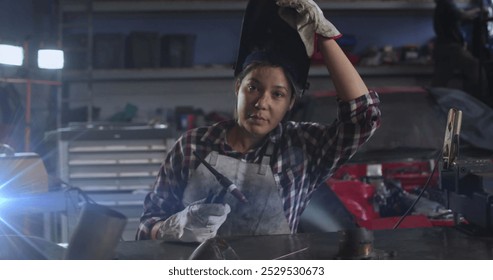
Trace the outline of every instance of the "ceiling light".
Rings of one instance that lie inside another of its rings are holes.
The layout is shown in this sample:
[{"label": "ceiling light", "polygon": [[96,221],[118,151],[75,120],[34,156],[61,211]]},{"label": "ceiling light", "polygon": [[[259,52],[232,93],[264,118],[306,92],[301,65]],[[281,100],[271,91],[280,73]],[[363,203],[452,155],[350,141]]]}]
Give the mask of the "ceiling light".
[{"label": "ceiling light", "polygon": [[24,56],[23,48],[19,46],[8,45],[4,44],[0,44],[0,63],[3,64],[11,65],[20,66],[23,64]]},{"label": "ceiling light", "polygon": [[38,67],[42,69],[63,69],[64,65],[64,54],[62,50],[48,49],[41,49],[39,50],[38,51]]}]

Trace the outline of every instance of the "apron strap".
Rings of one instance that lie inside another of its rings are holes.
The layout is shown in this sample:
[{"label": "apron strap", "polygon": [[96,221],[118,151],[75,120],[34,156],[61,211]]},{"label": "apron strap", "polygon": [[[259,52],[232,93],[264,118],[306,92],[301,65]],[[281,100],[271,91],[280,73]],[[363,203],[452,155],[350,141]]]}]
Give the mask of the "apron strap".
[{"label": "apron strap", "polygon": [[218,158],[218,153],[217,151],[213,151],[210,153],[209,164],[212,166],[216,166]]},{"label": "apron strap", "polygon": [[260,175],[265,175],[268,167],[269,169],[270,167],[270,159],[272,155],[274,148],[274,144],[273,142],[269,142],[267,149],[263,157],[259,166],[258,173]]}]

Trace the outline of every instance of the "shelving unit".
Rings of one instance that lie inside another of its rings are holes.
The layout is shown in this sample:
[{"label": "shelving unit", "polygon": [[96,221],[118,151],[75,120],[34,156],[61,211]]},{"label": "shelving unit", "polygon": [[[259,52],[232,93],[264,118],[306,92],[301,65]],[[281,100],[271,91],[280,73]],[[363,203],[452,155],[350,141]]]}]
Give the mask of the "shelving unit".
[{"label": "shelving unit", "polygon": [[[102,104],[102,94],[109,96],[122,92],[122,96],[129,96],[129,88],[135,88],[137,95],[146,94],[144,104],[150,104],[150,95],[160,98],[168,98],[173,93],[189,96],[203,95],[202,99],[211,99],[202,94],[207,91],[210,96],[214,90],[223,98],[230,87],[233,76],[232,68],[228,65],[204,65],[200,64],[189,68],[94,69],[90,66],[81,70],[64,70],[62,79],[64,84],[62,105],[65,110],[78,107],[86,106],[89,124],[95,120],[91,108],[100,106],[108,117],[108,110],[116,109],[108,107],[108,103]],[[204,15],[216,14],[220,17],[238,18],[238,27],[247,3],[246,0],[189,1],[163,0],[130,1],[90,0],[60,0],[60,22],[71,28],[61,29],[62,38],[75,27],[62,19],[68,15],[72,18],[79,16],[86,17],[96,21],[87,26],[87,43],[91,40],[101,27],[101,21],[116,20],[112,24],[119,27],[116,32],[122,32],[120,26],[127,22],[138,25],[135,30],[142,28],[142,22],[170,17],[176,19],[183,17],[188,19],[201,14],[201,20],[210,20],[209,16],[204,19]],[[328,13],[347,15],[368,16],[398,14],[409,18],[416,14],[425,17],[431,16],[435,4],[433,0],[403,1],[367,1],[363,0],[349,1],[326,1],[320,0],[316,2]],[[385,83],[384,77],[389,78],[389,85],[414,85],[425,84],[430,80],[433,70],[431,65],[394,65],[374,67],[358,66],[357,69],[370,86],[380,86]],[[320,90],[329,76],[324,67],[314,65],[311,70],[309,79],[313,90]],[[202,87],[193,88],[192,84],[202,83]],[[139,91],[140,86],[148,89],[144,93]],[[159,92],[158,86],[165,92],[164,97]],[[131,32],[132,24],[127,27]],[[79,25],[79,32],[84,30]],[[202,47],[205,40],[202,36]],[[87,55],[87,60],[90,61],[91,57]],[[219,110],[226,109],[222,106]]]},{"label": "shelving unit", "polygon": [[[169,80],[183,80],[206,79],[232,79],[232,69],[225,67],[195,67],[191,68],[179,68],[169,69],[165,68],[157,69],[142,69],[136,70],[128,69],[94,70],[91,78],[94,83],[112,82],[139,82]],[[385,66],[356,66],[358,72],[364,77],[389,76],[406,76],[411,75],[424,76],[433,74],[431,65],[387,65]],[[86,82],[89,78],[85,76],[83,71],[69,71],[64,71],[64,81],[69,82]],[[327,71],[323,66],[312,66],[309,73],[310,77],[326,77],[330,76]]]},{"label": "shelving unit", "polygon": [[[193,1],[98,1],[94,3],[94,12],[113,12],[117,13],[128,12],[143,12],[188,11],[205,12],[228,11],[243,11],[246,7],[247,1]],[[430,10],[435,6],[433,1],[360,1],[316,1],[322,9],[331,10]],[[84,10],[83,4],[75,2],[69,3],[63,7],[63,12],[79,12]]]},{"label": "shelving unit", "polygon": [[[202,82],[207,79],[210,83],[216,83],[211,88],[222,90],[228,88],[233,71],[230,66],[213,65],[199,65],[189,68],[95,69],[91,66],[92,49],[87,57],[88,64],[87,69],[77,70],[64,70],[62,79],[64,84],[62,103],[62,108],[68,109],[72,106],[81,105],[86,101],[88,120],[89,124],[94,120],[92,106],[99,106],[93,101],[99,98],[99,103],[103,99],[99,95],[104,91],[111,92],[110,85],[136,83],[146,87],[155,86],[166,87],[165,91],[169,93],[173,89],[177,93],[191,96],[210,90],[206,88],[176,87],[167,83],[163,84],[158,82],[176,81],[187,82]],[[69,28],[60,28],[61,38],[76,27],[83,31],[80,26],[74,26],[64,20],[69,14],[72,19],[77,16],[88,17],[87,32],[87,41],[90,46],[93,36],[98,33],[97,27],[90,20],[102,21],[119,19],[111,24],[119,29],[106,28],[105,30],[117,30],[121,32],[121,24],[128,21],[138,25],[135,30],[142,28],[142,22],[170,17],[174,19],[184,17],[188,19],[196,15],[213,14],[241,19],[247,4],[247,0],[218,0],[214,1],[184,0],[149,0],[139,1],[123,0],[119,1],[109,0],[59,0],[60,20],[60,25]],[[380,15],[398,14],[408,18],[417,15],[431,18],[435,4],[433,0],[393,0],[377,1],[373,0],[337,1],[318,0],[320,7],[329,14],[333,12],[337,15],[358,15],[373,17]],[[383,83],[382,77],[387,76],[397,84],[402,82],[412,86],[415,81],[422,82],[431,79],[432,65],[393,65],[374,67],[357,66],[357,69],[370,85],[374,79],[377,87]],[[310,72],[310,78],[315,80],[314,84],[321,84],[328,76],[327,72],[323,67],[313,66]],[[125,91],[125,88],[114,87],[114,92]],[[148,90],[146,94],[156,94],[157,90]],[[227,83],[227,86],[219,86],[218,83]],[[82,90],[82,83],[86,86],[87,90]],[[464,6],[469,1],[463,0]],[[189,92],[182,92],[185,88]]]}]

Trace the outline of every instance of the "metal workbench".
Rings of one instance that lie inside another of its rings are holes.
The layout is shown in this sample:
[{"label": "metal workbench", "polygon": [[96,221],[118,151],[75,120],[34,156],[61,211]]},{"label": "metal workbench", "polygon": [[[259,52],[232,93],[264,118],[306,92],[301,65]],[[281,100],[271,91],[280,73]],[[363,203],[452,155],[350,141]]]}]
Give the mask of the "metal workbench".
[{"label": "metal workbench", "polygon": [[[493,236],[485,237],[472,236],[454,228],[448,227],[435,227],[433,228],[423,228],[388,230],[378,230],[373,232],[374,238],[374,251],[379,252],[374,259],[415,260],[486,260],[493,259]],[[333,260],[338,258],[340,238],[340,233],[335,232],[331,233],[318,233],[286,235],[232,237],[224,238],[236,254],[238,260],[272,260],[276,259],[295,260]],[[115,251],[115,260],[187,260],[198,247],[198,243],[163,242],[158,240],[150,240],[146,241],[123,241],[119,243]],[[0,259],[64,259],[65,249],[55,244],[39,238],[0,236],[0,244],[2,249]]]},{"label": "metal workbench", "polygon": [[[423,228],[374,231],[374,250],[386,253],[386,259],[413,260],[482,260],[493,259],[493,237],[482,237],[472,236],[454,228],[445,227],[441,228]],[[339,251],[340,233],[326,233],[264,236],[234,237],[225,239],[241,260],[299,259],[324,259],[328,260],[336,259]],[[121,242],[116,249],[116,259],[170,259],[175,260],[188,259],[198,244],[188,243],[190,244],[164,242],[153,240],[145,241]],[[290,255],[293,252],[299,252]]]}]

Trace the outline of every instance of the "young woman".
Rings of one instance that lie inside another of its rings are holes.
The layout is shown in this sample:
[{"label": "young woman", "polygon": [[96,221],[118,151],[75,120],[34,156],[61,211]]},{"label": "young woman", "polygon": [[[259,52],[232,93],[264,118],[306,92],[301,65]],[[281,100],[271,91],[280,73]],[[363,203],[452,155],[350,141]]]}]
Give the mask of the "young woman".
[{"label": "young woman", "polygon": [[[291,58],[268,49],[252,51],[245,59],[237,73],[235,87],[237,117],[233,120],[191,130],[181,136],[167,156],[160,170],[154,189],[145,199],[144,210],[136,239],[159,239],[189,242],[201,242],[215,236],[280,234],[295,233],[302,213],[316,187],[326,181],[340,165],[347,161],[372,134],[379,125],[380,117],[378,94],[368,89],[335,40],[340,34],[330,22],[325,19],[321,10],[312,0],[277,1],[281,18],[295,28],[305,44],[307,57],[313,53],[312,39],[315,32],[319,37],[319,46],[338,95],[339,109],[338,118],[330,124],[286,121],[286,116],[293,106],[304,85],[300,83],[299,74]],[[229,193],[224,196],[224,201],[213,203],[207,198],[211,194],[218,194],[223,188],[214,175],[199,160],[197,156],[204,158],[214,168],[234,183],[249,202],[241,201]]]}]

